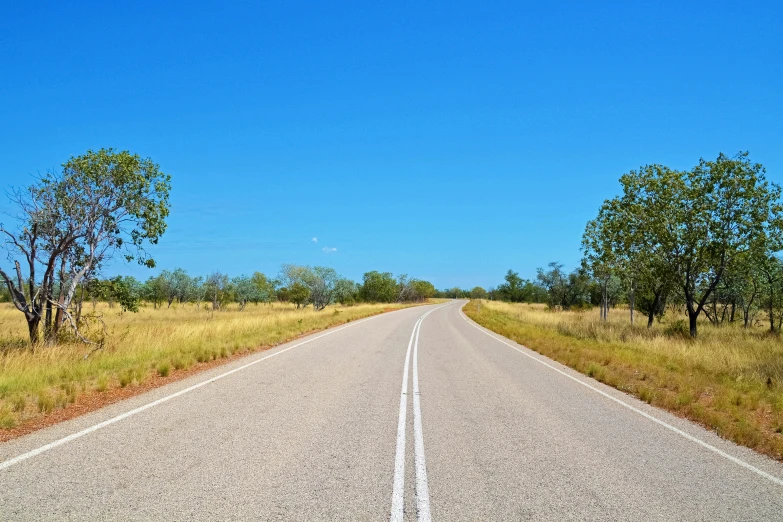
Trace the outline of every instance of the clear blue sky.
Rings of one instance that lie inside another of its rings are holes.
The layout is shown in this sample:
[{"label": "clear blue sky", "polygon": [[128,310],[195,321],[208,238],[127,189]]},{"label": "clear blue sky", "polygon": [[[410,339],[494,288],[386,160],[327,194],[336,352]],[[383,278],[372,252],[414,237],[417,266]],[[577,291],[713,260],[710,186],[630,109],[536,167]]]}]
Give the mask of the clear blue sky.
[{"label": "clear blue sky", "polygon": [[[358,281],[367,269],[385,270],[430,279],[437,287],[498,284],[509,267],[527,277],[553,259],[575,267],[583,228],[603,200],[617,193],[620,174],[652,161],[683,169],[706,157],[745,150],[767,167],[769,179],[783,182],[783,9],[780,2],[618,2],[454,3],[423,6],[421,2],[158,2],[117,4],[109,2],[4,2],[0,28],[0,188],[28,183],[31,174],[53,168],[89,148],[116,147],[155,159],[173,178],[171,226],[154,252],[161,269],[181,266],[198,275],[219,269],[234,276],[259,270],[275,275],[281,263],[325,264]],[[151,273],[138,267],[111,267],[144,279]]]}]

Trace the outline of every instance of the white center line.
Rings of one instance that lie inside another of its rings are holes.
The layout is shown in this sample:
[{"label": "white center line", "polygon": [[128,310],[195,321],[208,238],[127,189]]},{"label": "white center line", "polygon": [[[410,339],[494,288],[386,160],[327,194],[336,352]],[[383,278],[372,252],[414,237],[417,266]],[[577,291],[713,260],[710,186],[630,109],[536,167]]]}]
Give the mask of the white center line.
[{"label": "white center line", "polygon": [[418,341],[421,324],[428,315],[436,310],[453,303],[448,303],[430,310],[419,318],[413,328],[406,355],[402,382],[396,444],[395,463],[395,469],[393,483],[392,504],[390,518],[390,522],[401,522],[404,518],[404,481],[405,447],[407,415],[408,380],[411,351],[413,346],[414,437],[415,470],[416,478],[417,520],[424,522],[431,522],[425,459],[423,441],[419,394],[417,357],[418,351]]},{"label": "white center line", "polygon": [[420,317],[413,328],[407,350],[401,388],[396,448],[394,477],[391,514],[390,518],[391,522],[402,522],[404,511],[404,471],[407,405],[408,371],[412,345],[414,340],[414,336],[422,319]]},{"label": "white center line", "polygon": [[515,350],[525,356],[562,375],[626,408],[654,422],[684,438],[691,441],[716,454],[778,485],[783,486],[783,480],[723,451],[718,448],[671,425],[591,385],[559,369],[505,341],[473,323],[460,309],[459,312],[463,319],[471,326],[499,342]]},{"label": "white center line", "polygon": [[413,405],[414,427],[414,445],[416,481],[417,517],[420,522],[430,522],[431,518],[427,477],[421,416],[420,397],[418,377],[418,352],[419,336],[421,328],[421,321],[416,332],[416,338],[414,346],[413,365]]}]

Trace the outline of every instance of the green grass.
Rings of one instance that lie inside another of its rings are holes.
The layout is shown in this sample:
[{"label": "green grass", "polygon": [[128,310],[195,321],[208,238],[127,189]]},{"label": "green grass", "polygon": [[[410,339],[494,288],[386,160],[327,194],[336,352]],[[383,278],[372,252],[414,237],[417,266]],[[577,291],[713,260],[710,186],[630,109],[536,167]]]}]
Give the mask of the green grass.
[{"label": "green grass", "polygon": [[737,325],[712,326],[707,323],[699,324],[699,338],[691,339],[683,334],[682,319],[673,313],[649,330],[645,324],[630,325],[627,310],[611,310],[608,323],[599,322],[598,311],[564,312],[549,311],[543,306],[482,301],[481,311],[473,301],[465,307],[466,314],[481,325],[604,383],[631,394],[646,402],[695,421],[715,431],[723,437],[781,460],[783,453],[783,340],[766,332],[763,327],[744,329]]}]

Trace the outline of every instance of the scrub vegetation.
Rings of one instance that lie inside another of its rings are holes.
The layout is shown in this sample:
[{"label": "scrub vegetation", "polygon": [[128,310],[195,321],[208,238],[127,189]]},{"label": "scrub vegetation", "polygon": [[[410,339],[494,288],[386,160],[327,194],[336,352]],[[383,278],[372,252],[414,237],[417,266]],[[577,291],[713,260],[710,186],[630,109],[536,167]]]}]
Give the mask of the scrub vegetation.
[{"label": "scrub vegetation", "polygon": [[783,459],[783,341],[763,327],[745,328],[739,323],[715,326],[706,320],[700,321],[698,338],[691,338],[687,311],[669,313],[649,329],[646,324],[629,324],[627,308],[602,320],[600,308],[564,311],[552,309],[543,304],[510,303],[494,301],[473,300],[464,309],[467,315],[481,325],[606,384],[633,395],[644,401],[700,423],[723,437],[779,459]]},{"label": "scrub vegetation", "polygon": [[225,305],[219,312],[192,304],[174,304],[169,308],[140,307],[137,313],[123,312],[119,305],[111,308],[105,303],[99,303],[95,312],[103,315],[105,327],[95,325],[83,333],[96,337],[104,336],[105,342],[99,351],[75,338],[61,338],[57,344],[30,350],[27,327],[11,304],[2,303],[0,310],[0,428],[8,429],[79,401],[86,394],[100,393],[119,388],[140,386],[156,376],[164,377],[205,365],[213,361],[270,347],[305,334],[391,310],[412,306],[405,303],[356,304],[352,306],[330,305],[320,311],[287,303],[248,305],[243,311],[238,304]]},{"label": "scrub vegetation", "polygon": [[620,176],[621,193],[601,204],[596,218],[587,223],[582,240],[582,263],[569,273],[556,261],[538,270],[535,280],[526,280],[510,269],[504,282],[486,292],[488,299],[479,312],[478,301],[466,308],[467,314],[481,324],[596,379],[707,426],[727,438],[779,459],[783,458],[783,341],[780,336],[783,316],[783,210],[780,186],[767,180],[763,165],[752,162],[747,151],[731,157],[720,153],[715,160],[702,159],[691,170],[677,170],[658,164],[643,166]]},{"label": "scrub vegetation", "polygon": [[307,333],[390,310],[408,306],[442,295],[431,283],[403,275],[374,271],[366,272],[360,284],[339,275],[332,267],[285,264],[274,278],[258,272],[231,277],[220,270],[204,276],[190,276],[185,269],[164,270],[142,282],[130,276],[105,274],[120,267],[119,258],[154,269],[153,249],[166,232],[172,179],[153,161],[125,151],[102,149],[71,158],[58,169],[40,176],[25,188],[9,188],[10,222],[0,224],[0,243],[8,256],[0,264],[0,429],[10,429],[76,402],[84,395],[143,385],[153,377],[170,378],[197,365],[281,343]]}]

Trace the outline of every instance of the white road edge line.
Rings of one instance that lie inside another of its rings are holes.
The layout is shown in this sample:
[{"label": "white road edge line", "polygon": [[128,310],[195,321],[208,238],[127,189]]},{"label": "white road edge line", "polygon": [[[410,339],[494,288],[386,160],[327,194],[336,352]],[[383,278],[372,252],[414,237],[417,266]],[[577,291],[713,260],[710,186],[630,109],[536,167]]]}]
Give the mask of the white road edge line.
[{"label": "white road edge line", "polygon": [[[402,381],[395,456],[395,469],[393,481],[392,504],[390,518],[390,522],[401,522],[404,518],[404,482],[405,448],[407,417],[407,398],[408,380],[411,349],[415,340],[413,370],[414,374],[414,443],[416,470],[416,488],[418,520],[431,522],[425,463],[424,459],[418,384],[417,360],[418,334],[422,322],[430,313],[454,303],[448,303],[432,309],[421,316],[416,322],[412,331],[406,355]],[[423,477],[423,490],[420,489],[420,477]],[[426,518],[422,518],[422,512],[426,513]],[[424,504],[420,503],[422,498],[424,498]]]},{"label": "white road edge line", "polygon": [[0,470],[5,469],[89,434],[130,417],[211,383],[250,367],[263,361],[277,356],[295,348],[362,323],[386,315],[379,314],[374,316],[359,320],[327,332],[251,362],[196,384],[184,389],[146,404],[62,438],[7,460],[0,463]]},{"label": "white road edge line", "polygon": [[671,425],[583,381],[561,370],[505,341],[473,323],[460,308],[459,313],[467,323],[488,336],[505,345],[512,348],[527,357],[551,369],[593,391],[638,414],[689,440],[718,455],[765,478],[778,485],[783,486],[783,480],[723,451],[718,448]]}]

